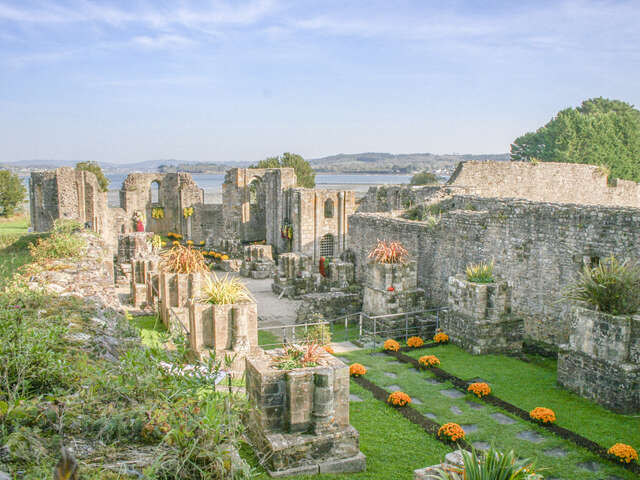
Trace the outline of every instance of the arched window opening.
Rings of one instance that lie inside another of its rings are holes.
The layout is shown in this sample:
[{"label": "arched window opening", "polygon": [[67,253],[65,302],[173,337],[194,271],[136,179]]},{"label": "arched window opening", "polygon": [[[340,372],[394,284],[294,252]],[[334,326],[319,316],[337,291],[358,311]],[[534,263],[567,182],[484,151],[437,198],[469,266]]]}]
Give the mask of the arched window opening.
[{"label": "arched window opening", "polygon": [[325,257],[334,257],[334,236],[331,234],[327,234],[322,236],[320,242],[320,256]]},{"label": "arched window opening", "polygon": [[257,204],[258,195],[258,191],[260,180],[259,178],[255,178],[250,182],[249,187],[249,202],[252,206]]},{"label": "arched window opening", "polygon": [[155,204],[159,203],[159,193],[160,183],[157,181],[153,181],[151,184],[150,188],[151,196],[151,204]]},{"label": "arched window opening", "polygon": [[327,218],[333,218],[334,214],[334,204],[332,199],[327,199],[324,204],[324,217]]}]

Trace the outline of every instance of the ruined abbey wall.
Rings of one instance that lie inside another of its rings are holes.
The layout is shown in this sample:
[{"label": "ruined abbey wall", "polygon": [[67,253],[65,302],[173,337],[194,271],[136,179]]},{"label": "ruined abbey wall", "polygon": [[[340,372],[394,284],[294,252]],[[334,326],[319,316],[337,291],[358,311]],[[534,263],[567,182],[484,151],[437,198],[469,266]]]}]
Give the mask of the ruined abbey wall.
[{"label": "ruined abbey wall", "polygon": [[418,285],[425,289],[427,301],[434,305],[446,305],[448,277],[464,272],[467,263],[495,260],[495,274],[508,281],[512,288],[512,305],[514,312],[525,319],[525,335],[531,339],[557,345],[568,342],[568,303],[561,300],[561,292],[572,280],[585,263],[612,255],[620,258],[640,259],[640,209],[632,208],[545,203],[511,199],[491,199],[468,196],[455,196],[442,204],[444,211],[438,224],[405,220],[386,215],[358,213],[350,217],[350,248],[356,253],[358,278],[363,278],[367,252],[379,238],[401,241],[409,250],[418,264]]},{"label": "ruined abbey wall", "polygon": [[623,180],[608,181],[606,169],[598,166],[580,164],[545,162],[461,162],[447,184],[463,189],[466,194],[482,197],[507,198],[518,198],[542,202],[588,204],[592,205],[640,207],[640,186],[635,182]]}]

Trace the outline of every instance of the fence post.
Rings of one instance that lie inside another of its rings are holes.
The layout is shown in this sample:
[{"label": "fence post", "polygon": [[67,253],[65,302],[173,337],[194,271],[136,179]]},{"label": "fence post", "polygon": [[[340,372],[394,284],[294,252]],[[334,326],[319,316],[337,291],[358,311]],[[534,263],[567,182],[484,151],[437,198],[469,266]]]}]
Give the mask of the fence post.
[{"label": "fence post", "polygon": [[377,343],[376,336],[377,324],[377,320],[375,317],[373,320],[373,338],[374,348],[376,347]]},{"label": "fence post", "polygon": [[347,341],[349,340],[348,321],[348,315],[345,315],[344,321],[345,333],[345,339],[343,340]]},{"label": "fence post", "polygon": [[408,338],[408,314],[406,314],[404,315],[405,319],[405,343],[407,342]]},{"label": "fence post", "polygon": [[363,321],[362,323],[363,318],[363,314],[361,311],[359,314],[359,337],[361,340],[362,336],[362,331]]}]

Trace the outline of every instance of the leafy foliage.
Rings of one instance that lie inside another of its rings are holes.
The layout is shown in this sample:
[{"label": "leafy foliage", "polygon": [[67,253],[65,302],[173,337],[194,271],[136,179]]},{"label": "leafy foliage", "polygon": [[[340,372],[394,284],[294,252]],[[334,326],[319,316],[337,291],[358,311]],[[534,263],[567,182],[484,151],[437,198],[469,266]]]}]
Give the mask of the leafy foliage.
[{"label": "leafy foliage", "polygon": [[8,217],[13,215],[18,207],[26,200],[26,189],[19,177],[8,170],[0,170],[0,216]]},{"label": "leafy foliage", "polygon": [[492,447],[483,456],[479,456],[475,450],[471,452],[463,450],[462,455],[464,464],[463,468],[457,467],[439,467],[440,480],[540,480],[544,477],[534,473],[533,468],[529,460],[518,460],[513,450],[505,454]]},{"label": "leafy foliage", "polygon": [[102,191],[104,192],[108,191],[108,187],[110,183],[109,179],[105,176],[103,170],[97,162],[91,161],[87,161],[83,162],[76,163],[76,170],[87,171],[93,173],[96,177],[99,185]]},{"label": "leafy foliage", "polygon": [[186,274],[191,273],[200,273],[209,271],[204,258],[201,252],[189,246],[184,246],[174,241],[174,246],[170,249],[161,255],[160,269],[165,272]]},{"label": "leafy foliage", "polygon": [[379,240],[376,245],[369,253],[368,257],[377,263],[388,264],[393,264],[406,263],[409,257],[409,253],[400,242]]},{"label": "leafy foliage", "polygon": [[437,176],[425,169],[424,171],[414,174],[410,180],[410,185],[424,185],[437,184],[438,182]]},{"label": "leafy foliage", "polygon": [[640,298],[637,294],[640,290],[640,264],[628,261],[620,262],[612,255],[594,267],[584,266],[583,270],[579,273],[577,281],[572,285],[568,287],[564,294],[567,299],[585,302],[596,307],[598,310],[615,315],[629,314],[637,312],[640,308]]},{"label": "leafy foliage", "polygon": [[293,344],[288,344],[283,347],[283,354],[277,358],[275,364],[276,368],[283,370],[290,370],[299,368],[312,367],[317,366],[321,354],[323,350],[321,345],[312,341],[308,341],[301,345]]},{"label": "leafy foliage", "polygon": [[640,181],[640,111],[625,102],[598,97],[584,101],[580,107],[574,109],[570,108],[561,111],[549,122],[535,132],[529,132],[517,138],[511,146],[511,159],[515,161],[544,161],[603,165],[609,167],[612,177]]},{"label": "leafy foliage", "polygon": [[251,295],[245,284],[238,277],[231,277],[227,274],[221,279],[213,272],[213,278],[207,277],[206,284],[203,288],[201,293],[204,301],[208,303],[219,305],[226,304],[235,304],[241,302],[252,301]]},{"label": "leafy foliage", "polygon": [[302,156],[293,153],[285,152],[280,156],[270,157],[257,163],[251,168],[277,168],[290,167],[294,168],[297,179],[297,185],[306,188],[315,188],[315,173],[309,162],[305,160]]}]

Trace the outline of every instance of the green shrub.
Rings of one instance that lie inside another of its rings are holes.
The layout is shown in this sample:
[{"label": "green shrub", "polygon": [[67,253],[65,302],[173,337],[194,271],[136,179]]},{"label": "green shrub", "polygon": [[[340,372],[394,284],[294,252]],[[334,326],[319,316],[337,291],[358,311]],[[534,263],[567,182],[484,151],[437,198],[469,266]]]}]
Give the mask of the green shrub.
[{"label": "green shrub", "polygon": [[585,302],[596,307],[600,311],[616,315],[636,313],[640,308],[640,297],[638,293],[640,289],[640,264],[627,261],[620,263],[613,255],[593,267],[585,266],[579,274],[576,282],[567,288],[564,295],[567,299]]},{"label": "green shrub", "polygon": [[493,259],[490,263],[483,262],[476,264],[471,264],[467,265],[466,270],[466,276],[468,281],[476,283],[491,283],[494,281],[493,276],[493,272],[494,264]]},{"label": "green shrub", "polygon": [[533,466],[529,460],[519,460],[513,451],[506,453],[501,452],[492,447],[480,457],[474,449],[472,452],[462,451],[463,462],[464,466],[462,468],[456,467],[440,467],[438,472],[440,480],[543,480],[541,475],[534,473]]},{"label": "green shrub", "polygon": [[34,261],[41,264],[50,261],[58,259],[78,259],[86,245],[85,239],[75,233],[82,231],[82,225],[78,222],[71,220],[65,220],[57,219],[50,233],[46,236],[39,238],[36,243],[29,246],[30,253]]},{"label": "green shrub", "polygon": [[[324,346],[331,343],[331,333],[330,329],[328,325],[323,324],[321,325],[315,325],[309,328],[306,333],[305,337],[308,342],[314,342]],[[314,318],[308,320],[311,322],[320,322],[325,320],[321,315],[320,318]]]},{"label": "green shrub", "polygon": [[235,303],[251,301],[252,299],[251,295],[245,284],[238,278],[226,275],[222,278],[217,277],[214,272],[213,278],[207,277],[206,285],[202,289],[202,297],[205,302],[218,305],[225,304],[235,304]]},{"label": "green shrub", "polygon": [[424,171],[414,174],[411,179],[410,182],[411,185],[422,185],[437,184],[438,180],[436,176],[432,173],[425,169]]}]

